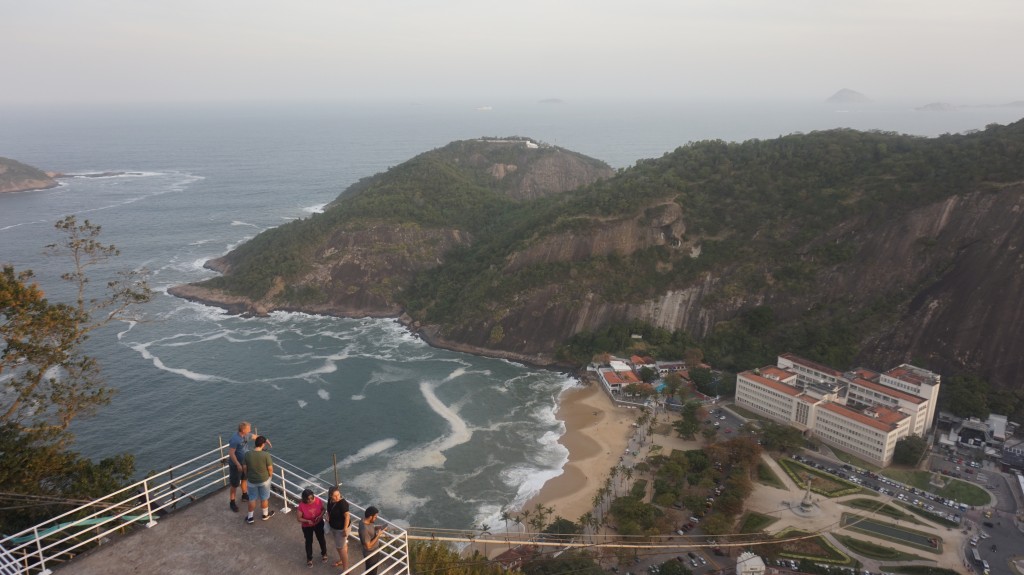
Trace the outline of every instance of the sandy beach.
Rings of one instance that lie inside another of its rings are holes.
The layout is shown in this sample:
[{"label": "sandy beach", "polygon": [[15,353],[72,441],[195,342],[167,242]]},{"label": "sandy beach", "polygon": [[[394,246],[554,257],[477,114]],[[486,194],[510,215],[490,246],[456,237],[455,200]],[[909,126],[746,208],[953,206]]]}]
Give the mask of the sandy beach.
[{"label": "sandy beach", "polygon": [[593,509],[593,498],[609,474],[609,470],[618,463],[633,430],[631,426],[639,413],[635,410],[615,406],[597,383],[572,389],[563,394],[556,417],[565,423],[566,432],[559,441],[569,450],[569,458],[560,475],[546,482],[537,495],[528,502],[525,509],[532,510],[537,503],[556,509],[551,519],[558,515],[576,522],[583,514]]}]

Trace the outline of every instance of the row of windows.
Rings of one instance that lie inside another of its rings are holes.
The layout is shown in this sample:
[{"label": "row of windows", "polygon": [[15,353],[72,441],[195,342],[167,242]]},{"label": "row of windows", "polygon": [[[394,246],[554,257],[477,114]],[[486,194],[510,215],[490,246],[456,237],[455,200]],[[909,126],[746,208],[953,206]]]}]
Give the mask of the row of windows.
[{"label": "row of windows", "polygon": [[749,406],[783,420],[790,421],[791,407],[791,402],[786,402],[786,405],[779,405],[789,397],[758,387],[751,387],[740,385],[736,391],[736,398],[737,402]]},{"label": "row of windows", "polygon": [[838,435],[854,441],[860,441],[866,444],[883,445],[884,443],[878,434],[870,432],[862,428],[849,425],[844,419],[830,415],[825,416],[819,415],[818,419],[820,424],[824,424],[824,426],[830,426],[832,431]]}]

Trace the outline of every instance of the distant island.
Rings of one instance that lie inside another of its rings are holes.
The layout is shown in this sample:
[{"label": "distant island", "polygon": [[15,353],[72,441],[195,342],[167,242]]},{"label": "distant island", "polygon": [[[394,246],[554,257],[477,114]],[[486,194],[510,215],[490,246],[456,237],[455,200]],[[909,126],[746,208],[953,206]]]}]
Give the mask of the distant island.
[{"label": "distant island", "polygon": [[55,187],[60,184],[55,180],[62,175],[52,172],[47,172],[12,159],[0,157],[0,193],[11,192],[18,192],[47,189]]},{"label": "distant island", "polygon": [[847,88],[842,88],[825,101],[827,103],[852,104],[858,104],[869,103],[872,101],[868,97],[861,93]]},{"label": "distant island", "polygon": [[945,102],[934,102],[915,108],[916,111],[931,112],[952,112],[960,110],[960,106]]}]

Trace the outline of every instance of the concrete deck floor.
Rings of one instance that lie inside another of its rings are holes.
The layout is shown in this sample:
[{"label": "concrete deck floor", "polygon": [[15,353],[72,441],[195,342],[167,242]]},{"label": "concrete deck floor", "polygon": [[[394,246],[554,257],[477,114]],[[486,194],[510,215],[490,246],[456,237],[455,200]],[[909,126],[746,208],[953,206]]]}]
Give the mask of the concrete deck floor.
[{"label": "concrete deck floor", "polygon": [[[220,575],[235,574],[257,575],[268,574],[340,574],[342,569],[331,567],[338,558],[329,533],[327,539],[329,562],[321,563],[318,542],[313,542],[314,567],[306,568],[303,534],[293,512],[288,514],[281,513],[282,500],[275,496],[270,499],[270,507],[277,512],[269,521],[261,521],[259,508],[255,513],[256,521],[252,526],[245,523],[246,503],[240,501],[240,510],[237,514],[229,509],[227,488],[225,488],[162,518],[151,528],[142,527],[124,535],[112,535],[109,543],[89,551],[54,569],[54,573],[91,575],[126,574]],[[350,565],[361,560],[358,541],[349,538]],[[356,567],[353,572],[362,574],[362,567]]]}]

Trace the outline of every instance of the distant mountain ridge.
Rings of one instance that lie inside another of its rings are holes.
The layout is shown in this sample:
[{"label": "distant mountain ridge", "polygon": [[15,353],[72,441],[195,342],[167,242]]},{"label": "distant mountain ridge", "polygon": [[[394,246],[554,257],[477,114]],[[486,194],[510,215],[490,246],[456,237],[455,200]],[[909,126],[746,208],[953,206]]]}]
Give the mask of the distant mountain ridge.
[{"label": "distant mountain ridge", "polygon": [[827,99],[825,103],[856,104],[870,103],[872,101],[868,97],[861,93],[847,88],[843,88],[838,91]]},{"label": "distant mountain ridge", "polygon": [[0,157],[0,193],[26,191],[44,189],[55,187],[60,184],[53,178],[58,174],[48,173],[36,168],[11,159]]},{"label": "distant mountain ridge", "polygon": [[783,348],[832,365],[887,365],[907,361],[948,374],[971,371],[1004,387],[1017,386],[1024,350],[1024,309],[1010,296],[1024,289],[1024,123],[993,125],[969,134],[924,138],[887,133],[834,130],[738,143],[699,141],[614,173],[600,162],[557,148],[481,140],[456,142],[354,184],[323,213],[264,233],[210,264],[225,275],[197,285],[172,288],[171,293],[243,311],[290,309],[345,315],[398,315],[436,345],[551,365],[574,337],[634,320],[704,339],[705,352],[724,365],[756,368]]}]

